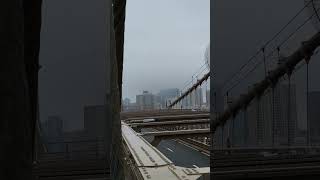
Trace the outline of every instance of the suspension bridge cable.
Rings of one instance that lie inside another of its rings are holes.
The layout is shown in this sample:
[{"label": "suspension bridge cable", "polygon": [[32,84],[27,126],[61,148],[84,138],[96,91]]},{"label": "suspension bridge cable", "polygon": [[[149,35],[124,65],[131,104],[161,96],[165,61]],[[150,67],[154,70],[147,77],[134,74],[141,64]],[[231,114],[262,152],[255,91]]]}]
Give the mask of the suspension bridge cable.
[{"label": "suspension bridge cable", "polygon": [[[187,84],[182,90],[182,91],[191,84],[192,86],[193,84],[193,78],[192,81]],[[204,69],[195,76],[198,77],[199,75],[204,73],[207,69]],[[194,76],[193,75],[193,77],[194,77]]]},{"label": "suspension bridge cable", "polygon": [[[195,73],[193,73],[192,77],[198,73],[200,71],[201,71],[202,68],[205,67],[206,63],[204,63],[198,70],[197,69]],[[190,80],[187,80],[184,84],[183,82],[183,87],[185,84],[189,85],[190,84]],[[191,81],[192,83],[192,80]]]},{"label": "suspension bridge cable", "polygon": [[199,71],[198,74],[193,74],[192,77],[191,81],[188,81],[188,85],[187,83],[182,89],[182,91],[186,88],[191,84],[193,84],[193,77],[197,77],[201,74],[203,74],[203,72],[207,69],[203,69],[200,73]]},{"label": "suspension bridge cable", "polygon": [[320,22],[320,18],[318,13],[315,7],[314,0],[311,0],[313,8],[314,12],[315,11],[318,21]]},{"label": "suspension bridge cable", "polygon": [[[263,45],[263,47],[267,47],[267,45],[268,45],[274,40],[290,25],[304,10],[311,2],[312,1],[310,1],[293,16],[278,32],[269,40]],[[237,72],[236,72],[225,81],[225,83],[223,83],[222,87],[226,86],[229,82],[237,76],[237,74],[241,73],[242,70],[253,60],[254,60],[257,55],[260,54],[261,51],[259,50],[244,63]]]},{"label": "suspension bridge cable", "polygon": [[[306,23],[310,21],[315,14],[315,13],[313,14],[308,18],[300,25],[288,36],[287,37],[287,38],[282,41],[277,48],[272,50],[267,56],[266,58],[268,58],[279,48],[285,43],[296,33],[304,26],[305,26]],[[240,82],[242,80],[245,78],[257,68],[263,61],[258,61],[258,63],[256,63],[254,67],[250,70],[248,71],[250,72],[246,72],[246,74],[238,79],[235,83],[235,84],[230,87],[230,88],[226,90],[229,91],[235,88]],[[320,9],[319,7],[318,10]]]}]

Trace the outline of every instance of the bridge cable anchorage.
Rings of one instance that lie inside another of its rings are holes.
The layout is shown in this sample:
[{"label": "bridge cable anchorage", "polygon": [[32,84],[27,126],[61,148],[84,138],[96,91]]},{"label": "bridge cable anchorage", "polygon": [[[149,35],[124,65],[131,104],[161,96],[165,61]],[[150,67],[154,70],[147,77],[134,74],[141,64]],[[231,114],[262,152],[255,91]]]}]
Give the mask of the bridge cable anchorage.
[{"label": "bridge cable anchorage", "polygon": [[[271,38],[262,46],[265,47],[266,47],[273,41],[289,26],[304,10],[305,9],[310,5],[311,1],[310,1],[302,7],[293,17],[289,19],[289,21]],[[248,65],[259,55],[260,51],[261,50],[258,50],[240,67],[238,71],[237,71],[233,74],[223,83],[222,87],[225,87],[231,81],[240,73],[241,73],[244,68]]]},{"label": "bridge cable anchorage", "polygon": [[263,92],[272,85],[270,82],[270,78],[272,81],[276,81],[283,76],[289,71],[287,70],[292,70],[297,64],[305,58],[305,53],[312,54],[315,49],[320,45],[320,32],[319,32],[314,35],[307,41],[303,43],[302,44],[300,48],[299,48],[295,51],[289,56],[285,58],[286,62],[280,65],[266,78],[259,82],[255,87],[250,89],[249,92],[242,97],[238,98],[237,101],[234,102],[232,106],[228,108],[223,112],[221,116],[219,116],[217,121],[213,122],[212,128],[214,132],[216,128],[216,127],[221,125],[224,121],[226,121],[230,118],[232,114],[236,112],[244,106],[249,102],[253,100],[257,95],[257,94],[261,94]]}]

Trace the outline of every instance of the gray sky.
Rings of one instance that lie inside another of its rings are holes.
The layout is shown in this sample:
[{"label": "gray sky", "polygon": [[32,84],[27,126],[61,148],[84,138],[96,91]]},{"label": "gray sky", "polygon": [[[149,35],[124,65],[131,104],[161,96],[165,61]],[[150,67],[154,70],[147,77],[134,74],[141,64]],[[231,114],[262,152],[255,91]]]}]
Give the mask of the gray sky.
[{"label": "gray sky", "polygon": [[187,80],[191,80],[191,76],[204,64],[204,55],[205,49],[210,40],[210,0],[156,0],[127,0],[127,10],[125,38],[123,96],[135,100],[135,95],[140,93],[144,90],[149,90],[156,94],[160,89],[171,88],[181,88]]}]

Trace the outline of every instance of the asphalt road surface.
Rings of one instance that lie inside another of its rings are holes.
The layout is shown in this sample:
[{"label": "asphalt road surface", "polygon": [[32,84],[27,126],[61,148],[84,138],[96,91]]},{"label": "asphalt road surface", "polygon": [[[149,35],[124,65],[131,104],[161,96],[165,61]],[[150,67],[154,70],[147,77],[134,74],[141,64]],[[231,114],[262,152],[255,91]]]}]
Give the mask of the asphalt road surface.
[{"label": "asphalt road surface", "polygon": [[173,140],[164,140],[160,142],[160,143],[157,147],[164,155],[172,161],[173,161],[175,165],[180,166],[193,168],[196,167],[209,167],[210,161],[210,157],[205,154],[194,149],[193,148],[180,143],[180,142]]},{"label": "asphalt road surface", "polygon": [[[158,150],[162,153],[169,159],[177,166],[187,167],[191,168],[200,167],[209,167],[210,165],[210,157],[207,155],[193,148],[183,144],[175,140],[162,140],[157,147]],[[148,128],[145,129],[142,129],[142,132],[153,131],[155,130]],[[145,137],[145,139],[149,142],[153,141],[153,137]]]}]

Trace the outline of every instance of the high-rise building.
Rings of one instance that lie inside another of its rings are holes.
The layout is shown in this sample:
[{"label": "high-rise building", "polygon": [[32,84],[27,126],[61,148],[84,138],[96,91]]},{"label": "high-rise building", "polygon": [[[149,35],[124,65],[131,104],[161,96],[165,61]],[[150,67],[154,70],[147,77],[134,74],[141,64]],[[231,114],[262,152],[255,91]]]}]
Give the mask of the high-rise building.
[{"label": "high-rise building", "polygon": [[154,109],[155,105],[155,96],[151,93],[150,93],[147,91],[143,91],[143,94],[139,95],[136,96],[136,103],[140,110],[149,110]]},{"label": "high-rise building", "polygon": [[158,95],[160,99],[160,103],[162,108],[167,108],[165,107],[169,105],[170,104],[166,104],[169,98],[170,99],[176,98],[180,95],[179,91],[180,90],[176,88],[172,88],[170,89],[166,89],[160,90],[160,93],[159,91]]},{"label": "high-rise building", "polygon": [[194,108],[201,108],[201,107],[203,104],[203,97],[202,88],[198,88],[194,91],[193,96],[194,94],[194,100],[193,104]]},{"label": "high-rise building", "polygon": [[154,95],[154,109],[162,109],[163,108],[161,102],[161,97],[158,95]]},{"label": "high-rise building", "polygon": [[182,99],[182,109],[189,109],[190,108],[189,105],[190,107],[189,96],[188,96]]},{"label": "high-rise building", "polygon": [[210,108],[210,90],[206,90],[206,105],[209,110]]},{"label": "high-rise building", "polygon": [[320,120],[319,122],[320,113],[319,109],[320,105],[320,91],[315,91],[313,92],[309,92],[308,102],[308,117],[310,124],[310,143],[315,144],[319,144],[320,142]]},{"label": "high-rise building", "polygon": [[126,106],[128,106],[130,103],[130,99],[129,98],[125,98],[123,101],[123,105]]},{"label": "high-rise building", "polygon": [[129,98],[125,98],[122,102],[122,111],[128,111],[129,107],[130,107],[131,103]]}]

